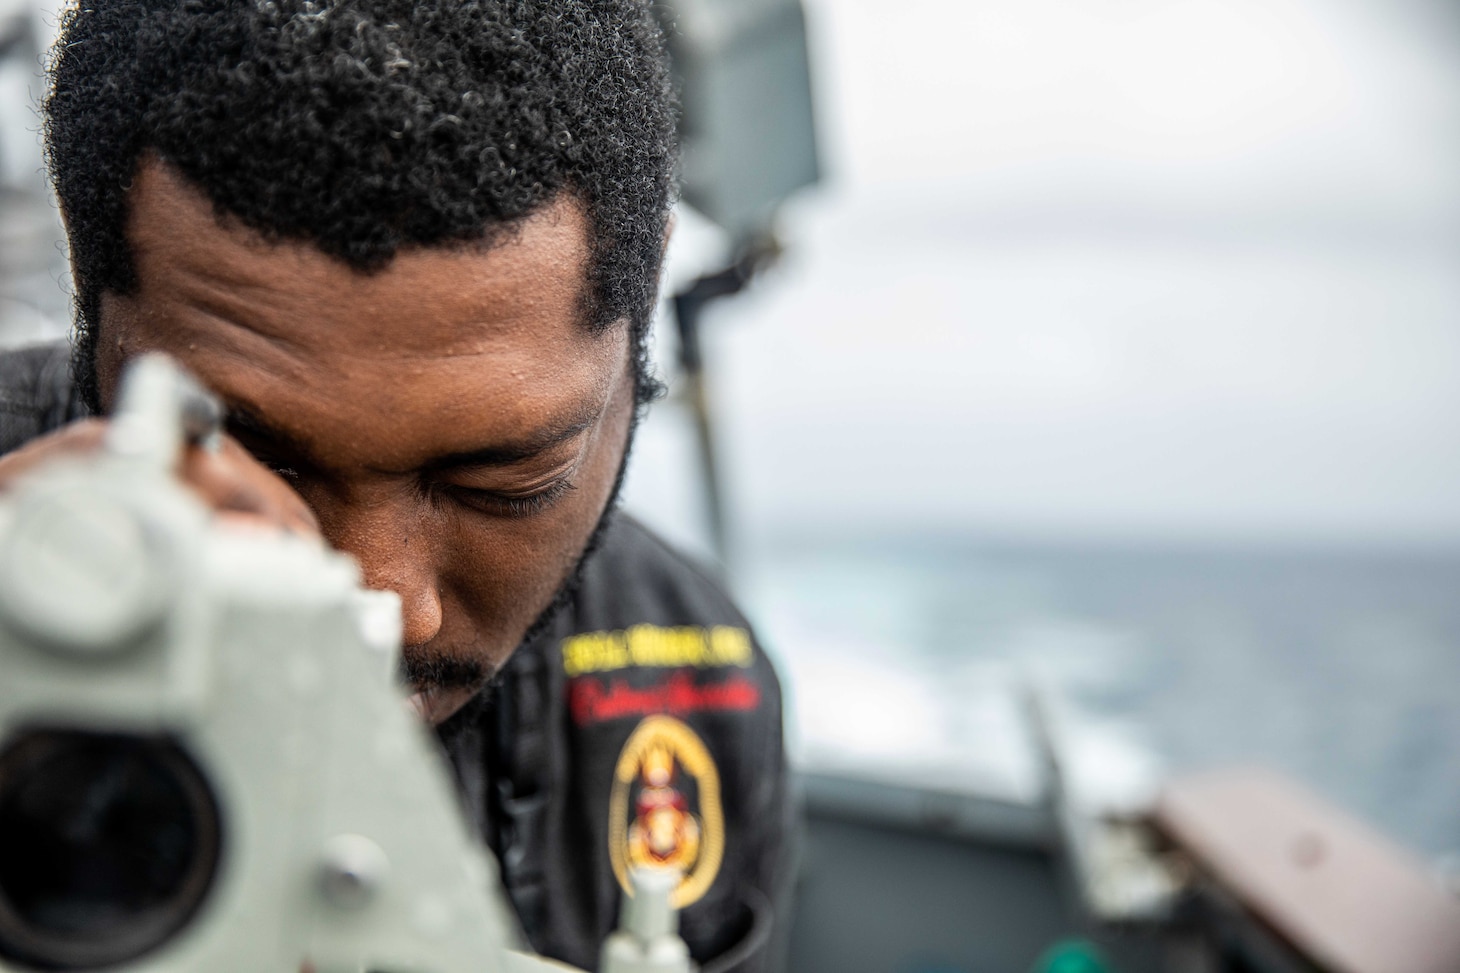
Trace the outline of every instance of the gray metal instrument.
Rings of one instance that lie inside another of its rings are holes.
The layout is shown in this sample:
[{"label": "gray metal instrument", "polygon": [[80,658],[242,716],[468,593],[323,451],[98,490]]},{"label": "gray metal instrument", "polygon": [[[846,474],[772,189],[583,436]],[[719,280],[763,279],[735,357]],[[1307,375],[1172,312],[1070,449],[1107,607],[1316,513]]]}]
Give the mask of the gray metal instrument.
[{"label": "gray metal instrument", "polygon": [[130,367],[104,450],[44,467],[0,497],[0,900],[0,969],[322,973],[524,973],[558,967],[519,953],[492,860],[468,832],[439,753],[393,683],[401,626],[395,595],[363,589],[355,563],[314,540],[221,524],[172,475],[184,442],[216,435],[218,408],[166,358],[150,355]]}]

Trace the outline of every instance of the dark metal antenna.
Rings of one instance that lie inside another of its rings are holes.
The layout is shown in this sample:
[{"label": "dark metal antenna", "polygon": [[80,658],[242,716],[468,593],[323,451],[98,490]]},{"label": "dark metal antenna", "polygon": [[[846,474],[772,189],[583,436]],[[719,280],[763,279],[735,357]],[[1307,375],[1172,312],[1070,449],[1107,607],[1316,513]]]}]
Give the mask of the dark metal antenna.
[{"label": "dark metal antenna", "polygon": [[708,304],[739,292],[781,251],[772,229],[780,205],[795,192],[818,181],[820,174],[805,18],[801,0],[662,0],[653,7],[663,26],[681,106],[680,128],[682,200],[727,232],[733,256],[727,266],[698,278],[672,298],[679,339],[683,398],[693,414],[711,538],[723,566],[730,556],[725,497],[718,464],[700,333],[702,313]]},{"label": "dark metal antenna", "polygon": [[730,562],[730,546],[725,498],[717,461],[714,427],[706,383],[700,333],[702,312],[712,302],[739,293],[757,273],[773,262],[780,255],[780,244],[772,233],[741,249],[739,256],[725,269],[701,276],[673,297],[673,306],[679,341],[679,364],[684,384],[682,394],[694,417],[697,449],[712,543],[723,566]]}]

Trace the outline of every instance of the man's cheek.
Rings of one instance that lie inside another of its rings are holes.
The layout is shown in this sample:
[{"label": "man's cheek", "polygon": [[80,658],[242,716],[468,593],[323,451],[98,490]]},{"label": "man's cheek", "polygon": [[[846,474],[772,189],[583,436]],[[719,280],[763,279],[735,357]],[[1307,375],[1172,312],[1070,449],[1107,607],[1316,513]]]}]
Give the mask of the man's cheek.
[{"label": "man's cheek", "polygon": [[471,615],[476,629],[483,635],[492,634],[494,642],[511,636],[510,629],[525,629],[552,597],[574,560],[569,534],[560,527],[548,528],[541,526],[536,530],[504,537],[496,533],[489,537],[460,538],[448,553],[446,563],[442,564],[443,586],[449,588],[457,602]]}]

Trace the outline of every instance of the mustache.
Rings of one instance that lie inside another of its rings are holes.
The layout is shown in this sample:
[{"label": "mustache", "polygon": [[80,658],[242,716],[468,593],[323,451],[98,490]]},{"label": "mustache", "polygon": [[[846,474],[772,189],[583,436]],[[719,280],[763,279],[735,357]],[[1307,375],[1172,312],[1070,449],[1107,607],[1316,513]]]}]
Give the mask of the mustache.
[{"label": "mustache", "polygon": [[495,670],[479,660],[442,654],[408,650],[400,656],[399,673],[402,680],[420,692],[428,692],[464,688],[475,689],[490,681],[495,675]]}]

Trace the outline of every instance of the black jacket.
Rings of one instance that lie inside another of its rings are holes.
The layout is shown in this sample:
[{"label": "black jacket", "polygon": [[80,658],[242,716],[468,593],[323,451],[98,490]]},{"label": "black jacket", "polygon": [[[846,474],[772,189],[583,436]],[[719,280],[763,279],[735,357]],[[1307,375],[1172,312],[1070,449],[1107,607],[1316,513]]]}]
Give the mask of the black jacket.
[{"label": "black jacket", "polygon": [[[529,939],[540,952],[586,969],[596,968],[600,943],[617,921],[623,871],[635,862],[679,864],[688,875],[680,888],[682,934],[707,971],[761,971],[769,961],[774,902],[783,897],[790,816],[779,680],[740,614],[715,582],[627,515],[617,514],[588,560],[573,599],[543,634],[517,650],[497,681],[439,729],[457,775],[466,811],[500,860],[503,880]],[[70,379],[67,347],[56,344],[0,353],[0,454],[87,414]]]}]

